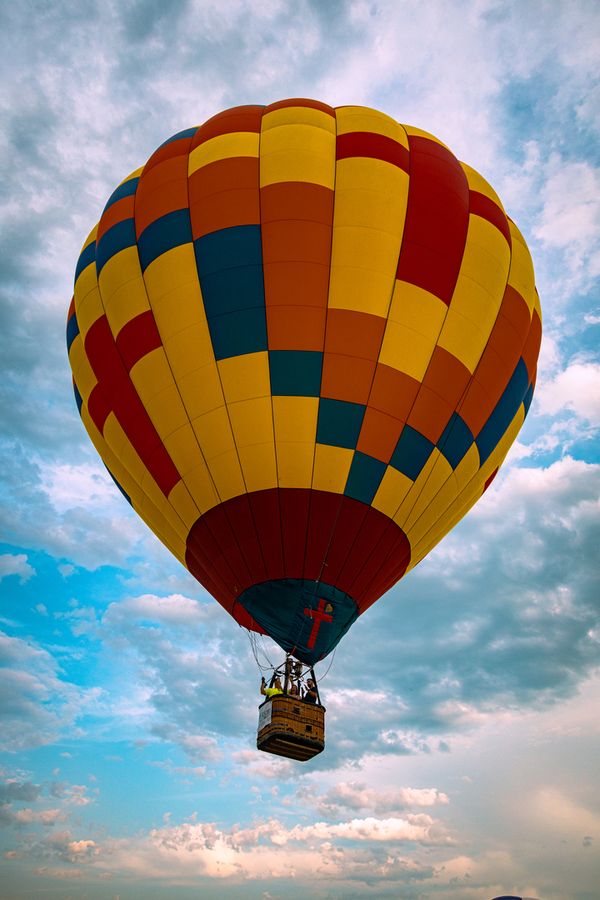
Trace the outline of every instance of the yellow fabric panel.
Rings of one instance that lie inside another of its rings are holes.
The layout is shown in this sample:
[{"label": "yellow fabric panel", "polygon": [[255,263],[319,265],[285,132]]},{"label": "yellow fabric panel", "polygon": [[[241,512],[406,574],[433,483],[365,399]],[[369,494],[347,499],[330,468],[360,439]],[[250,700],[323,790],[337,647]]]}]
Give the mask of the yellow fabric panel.
[{"label": "yellow fabric panel", "polygon": [[527,304],[531,314],[535,304],[536,296],[534,271],[531,256],[519,229],[509,220],[512,243],[512,255],[509,279],[509,284],[519,292]]},{"label": "yellow fabric panel", "polygon": [[130,498],[133,508],[144,520],[157,536],[184,565],[185,549],[185,544],[152,502],[148,496],[142,493],[140,487],[123,465],[120,459],[116,457],[92,421],[84,403],[81,410],[82,421],[98,453]]},{"label": "yellow fabric panel", "polygon": [[92,390],[97,383],[97,379],[91,367],[80,335],[78,335],[71,345],[69,352],[69,359],[74,379],[80,394],[84,401],[87,401]]},{"label": "yellow fabric panel", "polygon": [[[385,317],[389,303],[391,288],[387,277],[365,268],[351,267],[347,265],[339,265],[333,266],[333,257],[330,275],[330,289],[328,306],[338,308],[348,309]],[[356,247],[360,242],[360,232],[353,235],[353,243]],[[368,243],[372,246],[376,243],[372,238]],[[384,299],[387,288],[388,294],[387,304]]]},{"label": "yellow fabric panel", "polygon": [[396,280],[394,287],[394,291],[389,312],[388,319],[415,331],[432,341],[436,342],[446,315],[448,307],[437,297],[425,290],[417,286],[401,280]]},{"label": "yellow fabric panel", "polygon": [[370,132],[390,137],[408,148],[408,141],[406,132],[403,126],[387,115],[369,107],[355,106],[346,106],[336,109],[337,129],[337,135],[353,132]]},{"label": "yellow fabric panel", "polygon": [[185,567],[186,565],[185,559],[186,547],[186,543],[185,539],[168,527],[168,525],[163,518],[157,517],[155,511],[151,498],[146,494],[142,494],[138,505],[136,505],[135,510],[148,525],[150,529],[155,535]]},{"label": "yellow fabric panel", "polygon": [[197,437],[203,454],[211,470],[210,460],[227,452],[235,451],[235,444],[228,414],[225,407],[220,407],[193,419],[191,424]]},{"label": "yellow fabric panel", "polygon": [[[295,124],[284,124],[274,127],[267,122],[280,111],[278,110],[273,113],[263,117],[260,150],[260,186],[283,182],[308,182],[321,185],[333,189],[335,181],[335,133],[321,125]],[[332,117],[320,112],[321,116],[333,122]]]},{"label": "yellow fabric panel", "polygon": [[[198,278],[193,243],[186,243],[170,249],[162,253],[152,261],[144,271],[144,278],[153,309],[157,299],[167,294],[186,288],[190,282],[195,282],[198,291]],[[181,322],[181,310],[174,305],[171,310],[177,321]],[[186,315],[180,327],[184,327],[188,324]]]},{"label": "yellow fabric panel", "polygon": [[237,450],[233,449],[210,459],[209,466],[210,472],[221,501],[222,502],[247,492],[243,477]]},{"label": "yellow fabric panel", "polygon": [[[199,329],[202,350],[209,350],[210,342],[207,323],[198,280],[193,244],[184,244],[159,255],[146,269],[143,275],[150,303],[163,345],[176,334],[188,328],[195,327]],[[212,348],[208,356],[212,359]]]},{"label": "yellow fabric panel", "polygon": [[503,205],[499,197],[493,188],[481,174],[462,161],[460,164],[466,176],[469,189],[476,191],[486,196],[499,206],[504,211]]},{"label": "yellow fabric panel", "polygon": [[131,369],[130,376],[138,395],[162,441],[169,434],[188,422],[188,415],[184,407],[165,354],[161,346],[141,358]]},{"label": "yellow fabric panel", "polygon": [[189,418],[193,420],[204,414],[216,409],[224,407],[224,400],[216,363],[210,363],[200,368],[190,372],[185,375],[176,376],[178,388]]},{"label": "yellow fabric panel", "polygon": [[274,396],[272,399],[275,442],[303,442],[315,444],[319,404],[319,397]]},{"label": "yellow fabric panel", "polygon": [[[457,357],[472,373],[486,345],[500,308],[508,278],[510,263],[510,250],[506,241],[497,228],[480,216],[470,215],[465,250],[449,310],[438,341],[439,345]],[[463,322],[466,318],[472,327],[463,332]],[[456,316],[460,316],[458,332]]]},{"label": "yellow fabric panel", "polygon": [[459,313],[451,305],[444,323],[444,328],[437,343],[462,362],[471,373],[473,373],[489,336],[486,332],[474,325],[472,321]]},{"label": "yellow fabric panel", "polygon": [[[138,392],[143,404],[163,443],[167,436],[184,426],[189,420],[176,385],[171,379],[170,383],[157,393],[147,396],[145,388],[140,388]],[[152,370],[151,365],[145,365],[145,377],[149,378],[151,388]],[[162,351],[156,350],[152,355],[158,355]],[[134,382],[137,390],[137,383],[134,378]]]},{"label": "yellow fabric panel", "polygon": [[166,436],[163,442],[166,449],[183,478],[187,478],[189,472],[195,469],[203,464],[208,476],[208,470],[200,450],[197,438],[190,424],[187,420],[183,425]]},{"label": "yellow fabric panel", "polygon": [[149,309],[149,302],[141,272],[137,247],[129,247],[120,251],[108,260],[102,269],[99,280],[99,288],[112,333],[116,337],[124,324]]},{"label": "yellow fabric panel", "polygon": [[[79,289],[82,296],[90,289],[92,285],[96,280],[96,267],[94,262],[87,265],[79,274],[74,286],[74,293],[77,288],[79,283],[82,279],[87,280],[87,286],[82,289],[81,286]],[[95,242],[98,228],[98,223],[96,223],[83,244],[80,253],[80,255],[90,244]]]},{"label": "yellow fabric panel", "polygon": [[437,494],[435,502],[417,524],[417,529],[413,528],[410,535],[411,543],[414,547],[420,546],[425,539],[432,541],[431,546],[435,545],[451,528],[452,513],[448,512],[452,507],[460,493],[475,479],[479,470],[479,455],[476,445],[473,444],[454,471],[441,486]]},{"label": "yellow fabric panel", "polygon": [[500,466],[518,433],[524,421],[524,408],[522,403],[512,422],[494,451],[475,476],[468,480],[454,501],[448,508],[432,529],[431,533],[425,535],[414,550],[409,569],[414,567],[464,516],[481,496],[483,492],[485,483],[495,469]]},{"label": "yellow fabric panel", "polygon": [[284,488],[304,488],[309,489],[311,486],[315,448],[314,443],[289,442],[278,442],[276,446],[277,458],[278,486]]},{"label": "yellow fabric panel", "polygon": [[436,461],[440,454],[438,448],[434,448],[430,456],[418,476],[416,480],[404,497],[393,517],[394,521],[404,530],[407,521],[415,504],[417,503],[419,495],[426,484],[435,465]]},{"label": "yellow fabric panel", "polygon": [[80,272],[74,287],[74,296],[76,308],[81,304],[84,299],[89,293],[97,288],[97,280],[95,263],[91,263]]},{"label": "yellow fabric panel", "polygon": [[260,137],[258,133],[250,132],[235,132],[227,134],[219,135],[201,144],[194,149],[189,156],[188,171],[188,176],[192,175],[196,170],[213,162],[231,158],[244,157],[258,157]]},{"label": "yellow fabric panel", "polygon": [[342,494],[344,491],[355,450],[320,444],[316,444],[312,485],[312,489],[321,490]]},{"label": "yellow fabric panel", "polygon": [[216,364],[214,357],[208,326],[205,321],[179,331],[169,339],[162,341],[173,375],[178,383],[186,376],[210,365],[213,369],[219,385],[220,402],[222,402],[222,392]]},{"label": "yellow fabric panel", "polygon": [[173,487],[168,496],[168,501],[189,530],[200,515],[202,511],[195,502],[187,485],[182,480]]},{"label": "yellow fabric panel", "polygon": [[[139,509],[145,506],[142,495],[147,495],[153,505],[182,541],[186,540],[188,529],[166,499],[125,434],[113,413],[110,413],[104,426],[104,439],[112,452],[119,460],[122,466],[129,474],[129,480],[120,483],[129,494],[128,487],[132,481],[139,487]],[[115,477],[119,477],[115,471]]]},{"label": "yellow fabric panel", "polygon": [[338,160],[336,167],[336,194],[334,214],[328,307],[354,310],[386,317],[394,287],[407,204],[409,177],[403,170],[381,160],[360,157]]},{"label": "yellow fabric panel", "polygon": [[409,137],[422,137],[430,140],[440,145],[446,149],[449,150],[448,146],[442,142],[439,138],[426,131],[413,126],[402,123],[405,130]]},{"label": "yellow fabric panel", "polygon": [[[112,334],[116,337],[124,325],[137,316],[145,312],[150,308],[145,285],[138,265],[138,274],[126,281],[111,294],[106,297],[102,284],[102,277],[104,269],[101,274],[101,290],[102,298],[107,317]],[[127,252],[122,250],[114,259]]]},{"label": "yellow fabric panel", "polygon": [[247,492],[271,489],[277,487],[277,473],[274,444],[270,443],[262,443],[238,448],[239,456]]},{"label": "yellow fabric panel", "polygon": [[486,309],[481,309],[481,302],[487,298],[482,297],[480,302],[470,303],[470,290],[465,291],[464,301],[461,286],[461,279],[466,278],[478,285],[488,295],[486,308],[491,304],[494,311],[491,322],[495,321],[496,315],[503,297],[509,273],[511,253],[507,241],[498,229],[484,218],[473,214],[469,218],[469,223],[465,248],[456,287],[450,305],[457,305],[458,311],[472,319],[477,324],[485,323],[486,328],[489,324],[489,315]]},{"label": "yellow fabric panel", "polygon": [[[480,467],[480,460],[478,448],[475,443],[473,443],[454,471],[457,486],[460,491],[468,484],[471,479],[475,477]],[[450,504],[444,503],[445,508]]]},{"label": "yellow fabric panel", "polygon": [[291,125],[306,125],[320,128],[335,135],[336,131],[336,118],[325,111],[311,107],[303,106],[287,106],[269,112],[263,115],[261,127],[263,132],[282,126]]},{"label": "yellow fabric panel", "polygon": [[[202,461],[188,471],[185,476],[184,481],[200,512],[204,513],[216,505],[220,502],[215,486],[206,464],[198,452],[196,458]],[[197,443],[194,436],[194,443],[197,448]]]},{"label": "yellow fabric panel", "polygon": [[235,443],[238,448],[256,444],[263,444],[273,440],[273,423],[271,403],[271,397],[262,397],[232,403],[227,406]]},{"label": "yellow fabric panel", "polygon": [[450,464],[436,447],[432,452],[433,462],[426,480],[419,491],[411,511],[407,517],[403,528],[411,543],[415,543],[412,533],[421,516],[431,505],[439,514],[442,508],[435,497],[452,474],[452,468]]},{"label": "yellow fabric panel", "polygon": [[412,329],[388,320],[385,331],[379,358],[379,362],[406,373],[417,380],[422,381],[435,346],[436,341]]},{"label": "yellow fabric panel", "polygon": [[388,466],[371,505],[390,518],[394,517],[398,507],[410,489],[413,483],[411,479],[391,466]]},{"label": "yellow fabric panel", "polygon": [[75,294],[75,306],[78,326],[82,340],[84,340],[91,326],[100,318],[104,315],[104,309],[96,281],[93,286],[85,295],[79,297],[77,290]]},{"label": "yellow fabric panel", "polygon": [[217,364],[224,396],[228,404],[259,397],[270,397],[270,380],[268,354],[267,350],[219,360]]},{"label": "yellow fabric panel", "polygon": [[[197,347],[194,366],[198,365],[198,359],[213,358],[212,345],[196,274],[193,280],[159,296],[150,293],[150,301],[156,324],[164,346],[175,336],[190,329],[196,329],[192,336],[187,336],[188,343]],[[161,255],[157,260],[163,260]]]},{"label": "yellow fabric panel", "polygon": [[132,172],[118,184],[119,187],[126,183],[134,178],[141,176],[145,166],[140,166]]}]

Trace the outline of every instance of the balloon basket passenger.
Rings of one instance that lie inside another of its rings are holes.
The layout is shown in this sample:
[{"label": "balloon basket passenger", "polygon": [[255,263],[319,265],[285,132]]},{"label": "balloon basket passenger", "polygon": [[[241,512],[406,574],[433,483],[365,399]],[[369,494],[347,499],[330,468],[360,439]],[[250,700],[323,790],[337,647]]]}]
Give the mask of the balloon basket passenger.
[{"label": "balloon basket passenger", "polygon": [[324,723],[325,709],[322,705],[314,672],[310,666],[305,673],[301,664],[288,658],[284,665],[273,671],[268,685],[263,675],[259,692],[266,697],[259,707],[257,746],[259,750],[299,761],[309,760],[324,750]]}]

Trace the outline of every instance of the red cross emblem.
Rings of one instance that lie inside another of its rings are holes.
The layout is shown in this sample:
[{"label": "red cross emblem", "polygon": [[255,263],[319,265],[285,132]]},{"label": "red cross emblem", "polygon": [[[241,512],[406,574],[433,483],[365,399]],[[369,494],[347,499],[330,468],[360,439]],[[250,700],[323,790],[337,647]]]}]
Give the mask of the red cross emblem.
[{"label": "red cross emblem", "polygon": [[333,606],[323,599],[319,599],[318,605],[317,609],[307,608],[304,609],[304,614],[313,620],[311,632],[307,643],[307,647],[312,649],[314,647],[319,630],[322,622],[331,622],[333,619]]}]

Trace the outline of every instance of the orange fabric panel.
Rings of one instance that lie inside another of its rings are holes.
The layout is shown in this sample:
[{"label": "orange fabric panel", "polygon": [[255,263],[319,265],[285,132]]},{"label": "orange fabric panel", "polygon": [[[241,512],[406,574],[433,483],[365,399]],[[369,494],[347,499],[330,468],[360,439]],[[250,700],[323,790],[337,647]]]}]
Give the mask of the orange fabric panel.
[{"label": "orange fabric panel", "polygon": [[96,238],[97,243],[107,231],[115,224],[129,218],[133,218],[134,210],[135,197],[133,196],[127,196],[118,201],[113,204],[103,213],[99,223]]},{"label": "orange fabric panel", "polygon": [[386,463],[390,461],[405,422],[367,406],[357,445],[357,450]]},{"label": "orange fabric panel", "polygon": [[360,404],[366,404],[368,399],[376,364],[376,362],[338,354],[324,353],[321,392],[321,396],[332,399],[348,401]]},{"label": "orange fabric panel", "polygon": [[423,384],[444,399],[454,408],[458,403],[471,378],[471,374],[464,364],[459,361],[455,356],[440,346],[436,346],[423,380]]},{"label": "orange fabric panel", "polygon": [[452,414],[455,410],[455,406],[449,403],[428,387],[422,384],[406,423],[419,432],[434,444],[439,440]]},{"label": "orange fabric panel", "polygon": [[328,312],[327,327],[325,347],[326,352],[355,356],[374,361],[378,358],[386,324],[386,320],[381,317],[357,311],[332,308]]},{"label": "orange fabric panel", "polygon": [[263,223],[291,218],[289,210],[293,210],[294,219],[320,222],[331,226],[333,215],[334,193],[330,189],[323,186],[306,182],[280,182],[261,187],[261,219]]},{"label": "orange fabric panel", "polygon": [[322,351],[325,331],[326,310],[317,307],[289,306],[268,306],[266,310],[267,326],[269,338],[269,350],[299,350]]},{"label": "orange fabric panel", "polygon": [[383,364],[377,364],[368,406],[375,408],[403,421],[407,418],[420,386],[420,382],[406,374]]},{"label": "orange fabric panel", "polygon": [[[263,263],[293,260],[303,263],[317,263],[328,267],[330,258],[330,239],[331,227],[319,223],[290,219],[267,223],[262,223],[261,228],[263,244]],[[267,304],[269,299],[267,295]]]},{"label": "orange fabric panel", "polygon": [[190,147],[190,152],[198,146],[214,137],[235,132],[249,132],[256,133],[260,132],[262,115],[265,107],[254,105],[247,105],[232,108],[214,116],[201,126],[194,137]]},{"label": "orange fabric panel", "polygon": [[[327,306],[323,301],[323,297],[327,298],[327,292],[329,281],[329,266],[295,261],[282,261],[278,262],[265,263],[263,269],[267,310],[274,306],[314,306],[323,309]],[[323,347],[322,341],[319,350]]]}]

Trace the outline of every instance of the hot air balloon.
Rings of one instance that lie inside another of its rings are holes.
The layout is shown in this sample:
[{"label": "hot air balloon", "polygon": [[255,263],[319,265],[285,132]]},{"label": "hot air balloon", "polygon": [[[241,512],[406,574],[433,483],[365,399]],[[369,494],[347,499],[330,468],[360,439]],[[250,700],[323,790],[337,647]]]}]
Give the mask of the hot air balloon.
[{"label": "hot air balloon", "polygon": [[523,423],[532,398],[541,333],[541,316],[530,253],[491,185],[434,136],[365,106],[331,107],[315,100],[290,99],[268,105],[228,108],[201,125],[175,134],[117,187],[82,248],[66,330],[76,400],[86,430],[122,493],[165,545],[243,628],[270,635],[285,652],[309,668],[329,654],[359,615],[413,568],[470,509],[492,480]]}]

